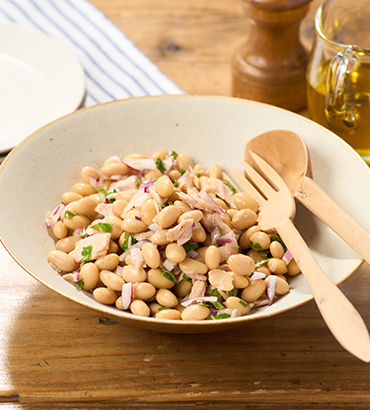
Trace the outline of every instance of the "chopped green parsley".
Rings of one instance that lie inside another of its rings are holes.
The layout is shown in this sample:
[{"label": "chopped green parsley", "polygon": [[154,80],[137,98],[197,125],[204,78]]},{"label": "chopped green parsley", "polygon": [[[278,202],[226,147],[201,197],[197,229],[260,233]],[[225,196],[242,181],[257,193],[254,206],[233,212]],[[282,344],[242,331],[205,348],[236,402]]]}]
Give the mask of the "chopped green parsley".
[{"label": "chopped green parsley", "polygon": [[89,245],[85,247],[84,246],[81,252],[81,255],[84,257],[78,262],[86,262],[91,260],[92,249],[92,245]]},{"label": "chopped green parsley", "polygon": [[259,262],[255,264],[255,269],[256,269],[262,266],[268,262],[271,258],[267,258],[263,260],[262,260]]},{"label": "chopped green parsley", "polygon": [[188,241],[182,245],[184,248],[187,254],[190,251],[195,249],[196,245],[195,245],[194,241],[190,240]]},{"label": "chopped green parsley", "polygon": [[251,240],[249,241],[252,248],[257,249],[262,249],[262,247],[258,242],[254,242]]},{"label": "chopped green parsley", "polygon": [[206,290],[208,291],[206,293],[212,296],[220,296],[220,294],[218,290],[218,289],[215,288],[215,289]]},{"label": "chopped green parsley", "polygon": [[68,210],[66,210],[64,214],[65,218],[72,218],[72,217],[76,216],[76,214]]},{"label": "chopped green parsley", "polygon": [[165,205],[161,202],[157,200],[156,202],[161,208],[165,208],[167,206]]},{"label": "chopped green parsley", "polygon": [[224,309],[224,307],[221,303],[217,302],[212,302],[213,305],[215,309],[220,310]]},{"label": "chopped green parsley", "polygon": [[165,171],[165,168],[162,160],[159,156],[156,160],[156,165],[158,170],[162,173],[166,172]]},{"label": "chopped green parsley", "polygon": [[97,191],[106,197],[109,203],[111,203],[115,202],[115,198],[107,198],[109,195],[117,193],[116,189],[115,188],[112,192],[108,192],[104,189],[100,188],[96,188]]},{"label": "chopped green parsley", "polygon": [[122,249],[125,251],[127,251],[132,245],[136,243],[136,240],[127,232],[125,232],[124,235],[124,240],[122,244]]},{"label": "chopped green parsley", "polygon": [[135,177],[136,185],[137,189],[140,187],[141,183],[138,177],[137,176]]},{"label": "chopped green parsley", "polygon": [[79,232],[79,236],[84,237],[88,235],[86,228],[87,227],[83,227],[80,233]]},{"label": "chopped green parsley", "polygon": [[231,207],[229,203],[217,193],[215,194],[216,198],[217,198],[221,200],[229,207]]},{"label": "chopped green parsley", "polygon": [[189,282],[192,282],[192,279],[190,278],[184,273],[182,277],[182,280]]},{"label": "chopped green parsley", "polygon": [[114,189],[112,192],[107,192],[105,189],[101,188],[96,188],[97,191],[102,194],[106,197],[112,194],[116,193],[118,192]]},{"label": "chopped green parsley", "polygon": [[91,226],[91,228],[97,231],[106,232],[110,233],[111,231],[112,233],[113,225],[109,223],[107,223],[99,222]]},{"label": "chopped green parsley", "polygon": [[288,250],[287,249],[286,245],[284,243],[280,237],[272,235],[269,236],[271,242],[276,241],[280,243],[283,247],[284,251]]},{"label": "chopped green parsley", "polygon": [[167,278],[168,279],[176,284],[178,283],[178,282],[175,277],[174,274],[169,271],[165,269],[161,268],[163,273],[163,277]]},{"label": "chopped green parsley", "polygon": [[239,301],[239,302],[243,307],[248,308],[248,304],[242,300]]},{"label": "chopped green parsley", "polygon": [[231,315],[227,313],[223,313],[216,315],[217,316],[211,315],[211,317],[213,320],[225,319],[230,317]]},{"label": "chopped green parsley", "polygon": [[231,291],[226,292],[228,296],[235,296],[237,292],[238,291],[234,288],[230,290]]},{"label": "chopped green parsley", "polygon": [[236,188],[228,181],[227,180],[223,180],[224,184],[229,187],[229,188],[232,192],[234,194],[238,193],[237,192]]},{"label": "chopped green parsley", "polygon": [[81,289],[83,288],[84,284],[84,279],[82,278],[76,282],[76,286]]}]

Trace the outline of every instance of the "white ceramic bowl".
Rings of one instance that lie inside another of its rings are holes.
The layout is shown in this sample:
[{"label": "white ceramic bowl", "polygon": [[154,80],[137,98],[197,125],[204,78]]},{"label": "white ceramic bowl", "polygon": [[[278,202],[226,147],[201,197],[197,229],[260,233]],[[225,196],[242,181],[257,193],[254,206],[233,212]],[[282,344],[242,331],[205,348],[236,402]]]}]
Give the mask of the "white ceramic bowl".
[{"label": "white ceramic bowl", "polygon": [[[255,102],[224,97],[171,96],[155,96],[118,101],[83,109],[54,121],[35,132],[18,145],[8,156],[0,168],[0,237],[6,248],[18,263],[32,276],[51,289],[71,300],[98,311],[105,315],[128,324],[159,331],[179,333],[194,333],[218,331],[233,328],[292,309],[312,299],[310,291],[302,275],[292,278],[290,293],[276,301],[272,306],[255,309],[250,315],[233,319],[196,322],[169,321],[139,317],[96,302],[89,294],[79,290],[67,282],[49,266],[46,260],[47,253],[54,248],[54,241],[48,234],[45,225],[46,212],[55,208],[61,198],[61,193],[68,190],[79,178],[80,169],[87,164],[100,168],[103,161],[110,156],[138,152],[149,154],[159,148],[189,153],[194,160],[207,166],[217,161],[230,176],[229,164],[237,167],[237,159],[243,155],[244,147],[247,140],[264,131],[279,128],[290,129],[300,134],[306,142],[310,151],[315,182],[366,228],[370,230],[370,215],[368,211],[370,200],[370,170],[356,153],[344,142],[326,129],[298,115],[278,108]],[[305,209],[297,204],[296,224],[321,266],[336,284],[343,282],[361,265],[362,259],[327,227]]]}]

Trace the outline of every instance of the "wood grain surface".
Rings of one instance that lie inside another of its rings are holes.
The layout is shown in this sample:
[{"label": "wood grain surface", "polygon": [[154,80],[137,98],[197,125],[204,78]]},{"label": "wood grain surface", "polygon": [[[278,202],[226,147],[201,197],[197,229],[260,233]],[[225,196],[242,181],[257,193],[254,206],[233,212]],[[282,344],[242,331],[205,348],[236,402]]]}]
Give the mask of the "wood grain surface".
[{"label": "wood grain surface", "polygon": [[[177,409],[207,408],[212,409],[370,409],[370,367],[343,350],[330,333],[313,302],[286,313],[236,330],[206,335],[178,335],[156,333],[125,326],[65,299],[46,288],[19,268],[2,247],[0,247],[0,342],[0,409],[36,408],[119,409]],[[247,29],[240,0],[183,0],[92,0],[162,71],[189,93],[230,95],[231,83],[230,68],[231,56],[244,37]],[[370,266],[365,264],[340,286],[370,327]]]},{"label": "wood grain surface", "polygon": [[143,52],[168,76],[182,88],[191,94],[204,94],[231,95],[231,60],[236,47],[244,40],[247,28],[245,17],[240,0],[185,0],[181,1],[171,0],[137,0],[133,1],[123,0],[93,0],[92,2],[133,41],[138,48]]}]

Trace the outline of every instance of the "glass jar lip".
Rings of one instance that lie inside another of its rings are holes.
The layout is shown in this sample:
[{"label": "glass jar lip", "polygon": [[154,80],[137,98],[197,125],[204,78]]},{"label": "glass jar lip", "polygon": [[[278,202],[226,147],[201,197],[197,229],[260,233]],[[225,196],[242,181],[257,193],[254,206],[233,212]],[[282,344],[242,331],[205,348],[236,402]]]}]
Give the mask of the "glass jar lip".
[{"label": "glass jar lip", "polygon": [[316,33],[317,33],[320,38],[337,49],[343,49],[350,48],[355,52],[362,54],[370,55],[370,49],[366,49],[356,45],[351,45],[339,43],[332,40],[327,37],[324,33],[322,22],[323,9],[327,2],[326,0],[324,0],[324,1],[319,7],[316,12],[314,20]]}]

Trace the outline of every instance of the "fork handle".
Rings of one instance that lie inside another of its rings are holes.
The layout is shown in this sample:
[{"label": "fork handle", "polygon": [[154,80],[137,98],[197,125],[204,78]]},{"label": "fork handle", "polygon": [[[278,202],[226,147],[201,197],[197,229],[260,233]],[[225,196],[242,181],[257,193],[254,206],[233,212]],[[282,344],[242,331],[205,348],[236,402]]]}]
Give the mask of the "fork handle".
[{"label": "fork handle", "polygon": [[276,229],[295,260],[300,268],[302,273],[307,281],[322,316],[330,330],[339,343],[347,350],[355,356],[366,362],[370,362],[370,337],[366,326],[363,320],[357,311],[351,303],[335,284],[331,281],[313,256],[309,248],[296,228],[291,220],[287,218],[281,221]]},{"label": "fork handle", "polygon": [[340,237],[358,253],[364,260],[370,264],[370,233],[348,214],[309,177],[305,177],[301,186],[295,196],[298,200],[314,214],[325,223]]}]

